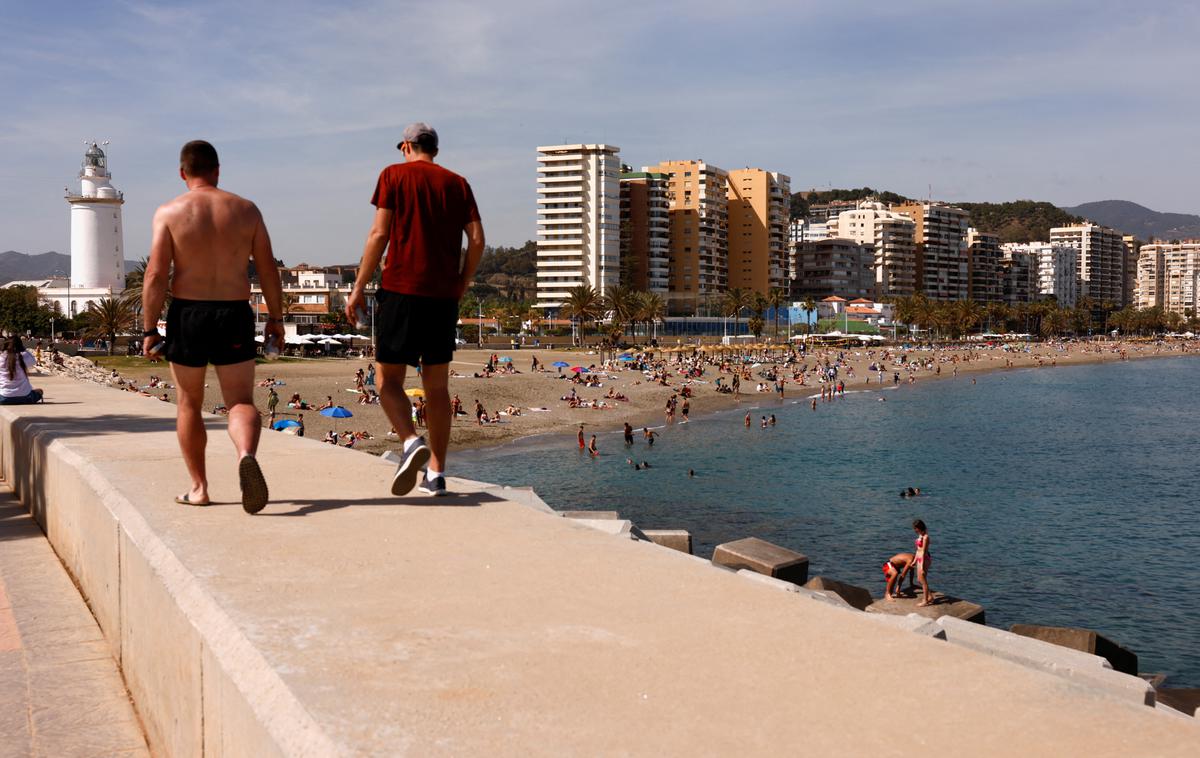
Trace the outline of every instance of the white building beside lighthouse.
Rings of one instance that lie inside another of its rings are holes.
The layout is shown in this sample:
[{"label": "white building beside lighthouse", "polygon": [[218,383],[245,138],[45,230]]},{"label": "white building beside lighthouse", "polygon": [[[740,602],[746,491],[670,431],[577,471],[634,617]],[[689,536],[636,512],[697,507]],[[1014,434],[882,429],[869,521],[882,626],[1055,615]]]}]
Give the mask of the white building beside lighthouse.
[{"label": "white building beside lighthouse", "polygon": [[89,303],[118,295],[125,290],[122,216],[123,194],[112,186],[105,153],[98,143],[92,142],[85,153],[79,174],[80,189],[77,195],[68,188],[65,197],[70,207],[71,233],[71,262],[69,279],[66,272],[47,280],[9,283],[5,286],[24,285],[37,285],[42,300],[59,308],[62,313],[74,316],[87,310]]}]

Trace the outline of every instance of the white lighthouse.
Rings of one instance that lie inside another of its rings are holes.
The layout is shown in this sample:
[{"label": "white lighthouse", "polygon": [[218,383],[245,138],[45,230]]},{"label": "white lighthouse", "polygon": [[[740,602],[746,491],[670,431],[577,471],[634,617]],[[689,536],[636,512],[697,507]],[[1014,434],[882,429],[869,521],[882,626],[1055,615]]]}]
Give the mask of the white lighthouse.
[{"label": "white lighthouse", "polygon": [[81,187],[79,195],[68,194],[66,198],[71,208],[71,287],[82,289],[107,289],[111,293],[120,293],[124,288],[125,276],[124,265],[122,215],[123,195],[112,186],[105,153],[97,143],[92,142],[84,156],[79,176]]}]

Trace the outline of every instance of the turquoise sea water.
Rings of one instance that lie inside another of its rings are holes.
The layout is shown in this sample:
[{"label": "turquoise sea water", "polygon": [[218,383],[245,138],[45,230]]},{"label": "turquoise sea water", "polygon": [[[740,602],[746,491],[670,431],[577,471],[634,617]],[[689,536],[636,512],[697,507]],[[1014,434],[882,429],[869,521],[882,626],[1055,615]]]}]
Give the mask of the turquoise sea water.
[{"label": "turquoise sea water", "polygon": [[[990,625],[1004,628],[1019,622],[1086,627],[1098,630],[1139,653],[1141,670],[1168,673],[1170,684],[1200,686],[1200,513],[1195,490],[1200,413],[1193,390],[1200,379],[1200,359],[1172,359],[1015,371],[921,383],[888,391],[852,394],[812,411],[800,394],[779,402],[762,395],[743,402],[742,409],[667,427],[651,449],[640,438],[627,450],[619,432],[599,435],[600,459],[578,455],[573,437],[544,437],[471,453],[458,472],[485,481],[530,486],[558,509],[614,509],[644,528],[685,528],[693,534],[695,553],[709,557],[715,544],[753,535],[808,554],[810,571],[882,591],[880,564],[896,552],[913,550],[912,518],[923,518],[931,531],[932,588],[982,603]],[[908,485],[921,488],[922,498],[902,500],[897,493]],[[625,458],[651,461],[650,470],[634,471]],[[758,418],[775,413],[778,426],[761,430]],[[742,418],[752,408],[755,425],[745,429]]]}]

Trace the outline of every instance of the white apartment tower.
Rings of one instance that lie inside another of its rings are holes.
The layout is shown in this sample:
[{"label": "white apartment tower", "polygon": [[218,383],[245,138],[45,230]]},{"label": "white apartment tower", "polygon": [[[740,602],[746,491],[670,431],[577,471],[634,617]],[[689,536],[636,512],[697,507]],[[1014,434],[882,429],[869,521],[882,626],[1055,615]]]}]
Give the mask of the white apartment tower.
[{"label": "white apartment tower", "polygon": [[570,289],[580,285],[590,286],[603,295],[618,286],[620,259],[620,164],[618,147],[604,144],[570,144],[537,147],[537,308],[557,309],[566,298]]},{"label": "white apartment tower", "polygon": [[1002,246],[1006,254],[1017,252],[1029,255],[1036,279],[1036,286],[1032,293],[1035,300],[1053,296],[1061,308],[1074,308],[1078,299],[1078,275],[1076,265],[1076,250],[1070,247],[1042,242],[1008,243]]},{"label": "white apartment tower", "polygon": [[1125,284],[1126,247],[1120,232],[1095,224],[1085,223],[1050,229],[1050,244],[1070,247],[1076,251],[1076,263],[1080,297],[1087,296],[1097,303],[1109,302],[1119,306],[1124,304]]},{"label": "white apartment tower", "polygon": [[1136,305],[1140,308],[1161,307],[1166,311],[1184,315],[1200,313],[1200,304],[1196,301],[1200,292],[1200,242],[1189,241],[1180,243],[1158,243],[1141,246],[1139,258]]},{"label": "white apartment tower", "polygon": [[871,200],[858,202],[856,209],[842,212],[827,222],[827,237],[852,240],[872,250],[874,257],[875,297],[912,296],[917,290],[917,262],[914,242],[915,224],[911,218],[889,210],[881,203]]},{"label": "white apartment tower", "polygon": [[71,208],[71,287],[83,289],[107,289],[115,293],[123,292],[125,284],[122,217],[123,195],[112,186],[105,153],[96,142],[92,142],[84,156],[79,174],[81,189],[78,195],[67,193],[66,198]]}]

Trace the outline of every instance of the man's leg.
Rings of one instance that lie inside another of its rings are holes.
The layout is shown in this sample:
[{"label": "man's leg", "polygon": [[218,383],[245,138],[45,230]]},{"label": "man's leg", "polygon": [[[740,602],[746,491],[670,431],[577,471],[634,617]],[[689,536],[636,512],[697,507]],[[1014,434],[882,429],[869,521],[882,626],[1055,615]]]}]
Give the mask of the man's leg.
[{"label": "man's leg", "polygon": [[448,445],[452,420],[450,400],[448,389],[449,363],[423,366],[422,379],[426,405],[426,423],[432,456],[429,464],[430,470],[439,473],[445,473]]},{"label": "man's leg", "polygon": [[253,399],[255,364],[253,360],[215,367],[224,402],[228,410],[228,432],[235,446],[239,460],[244,455],[255,455],[261,431],[261,420]]},{"label": "man's leg", "polygon": [[393,428],[402,442],[417,436],[412,419],[412,405],[403,388],[407,365],[380,362],[378,366],[378,392],[380,404]]},{"label": "man's leg", "polygon": [[197,504],[207,504],[209,500],[207,485],[205,461],[206,431],[204,423],[200,416],[204,398],[204,383],[206,367],[193,367],[170,363],[177,390],[177,436],[185,464],[192,481],[187,497],[189,502]]}]

